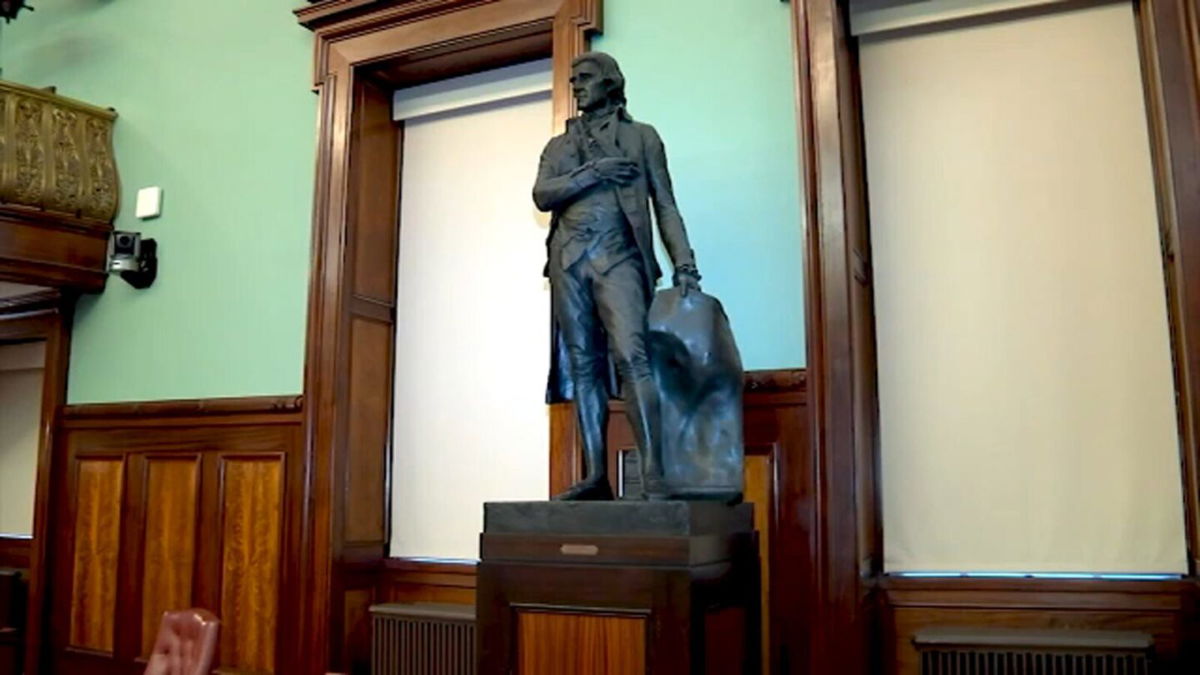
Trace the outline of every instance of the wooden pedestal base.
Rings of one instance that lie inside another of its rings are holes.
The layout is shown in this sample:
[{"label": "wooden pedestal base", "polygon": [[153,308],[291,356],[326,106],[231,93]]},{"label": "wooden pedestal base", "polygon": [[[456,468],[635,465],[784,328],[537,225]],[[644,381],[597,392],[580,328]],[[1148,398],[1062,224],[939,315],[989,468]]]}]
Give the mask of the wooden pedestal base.
[{"label": "wooden pedestal base", "polygon": [[751,506],[693,502],[616,502],[570,503],[487,503],[477,590],[479,675],[746,675],[759,672],[759,571]]}]

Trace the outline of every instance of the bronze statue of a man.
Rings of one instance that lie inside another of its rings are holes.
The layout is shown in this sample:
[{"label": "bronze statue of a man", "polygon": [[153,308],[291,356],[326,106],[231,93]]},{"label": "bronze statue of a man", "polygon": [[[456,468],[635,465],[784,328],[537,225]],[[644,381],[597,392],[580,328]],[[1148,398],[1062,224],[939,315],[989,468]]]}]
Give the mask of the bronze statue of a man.
[{"label": "bronze statue of a man", "polygon": [[608,359],[614,362],[622,384],[625,407],[639,451],[644,494],[650,499],[670,496],[664,479],[659,424],[659,393],[652,377],[647,350],[647,313],[661,271],[655,259],[650,207],[674,267],[673,282],[684,291],[699,290],[700,277],[675,200],[662,140],[652,126],[634,121],[625,108],[625,80],[616,61],[606,53],[590,52],[574,60],[570,81],[580,115],[568,121],[566,132],[550,140],[542,154],[533,196],[539,209],[553,213],[547,247],[555,331],[554,359],[549,388],[550,401],[574,399],[585,459],[585,478],[557,498],[577,500],[613,499],[606,463],[606,433],[611,382]]}]

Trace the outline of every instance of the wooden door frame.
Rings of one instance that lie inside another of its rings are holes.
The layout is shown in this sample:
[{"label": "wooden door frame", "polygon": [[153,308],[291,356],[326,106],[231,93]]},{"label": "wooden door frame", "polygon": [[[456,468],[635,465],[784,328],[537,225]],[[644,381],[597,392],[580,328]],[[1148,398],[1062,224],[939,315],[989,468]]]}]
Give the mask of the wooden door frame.
[{"label": "wooden door frame", "polygon": [[391,93],[397,88],[546,56],[553,58],[553,110],[557,128],[574,112],[568,81],[571,60],[588,49],[591,36],[600,30],[602,0],[328,0],[295,11],[300,22],[315,33],[314,85],[320,99],[305,381],[306,495],[301,549],[290,558],[301,568],[299,592],[287,607],[302,617],[301,631],[311,651],[301,669],[314,675],[347,665],[349,648],[375,594],[376,576],[387,556],[390,533],[390,440],[396,287],[401,126],[391,120]]},{"label": "wooden door frame", "polygon": [[[861,104],[856,45],[848,30],[848,0],[793,0],[801,162],[807,221],[805,250],[806,314],[814,461],[819,483],[812,538],[821,592],[814,622],[810,672],[869,673],[879,670],[877,585],[882,576],[882,521],[880,510],[878,415],[871,278]],[[1200,79],[1200,3],[1196,0],[1135,0],[1158,195],[1176,381],[1191,577],[1200,571]]]},{"label": "wooden door frame", "polygon": [[35,495],[33,535],[29,555],[29,586],[26,619],[26,634],[24,662],[26,675],[35,675],[39,672],[45,652],[43,638],[47,633],[49,598],[47,576],[53,573],[51,539],[48,535],[55,520],[51,495],[56,471],[61,469],[56,463],[55,436],[62,408],[65,404],[71,333],[75,295],[54,290],[44,290],[0,301],[0,342],[46,341]]}]

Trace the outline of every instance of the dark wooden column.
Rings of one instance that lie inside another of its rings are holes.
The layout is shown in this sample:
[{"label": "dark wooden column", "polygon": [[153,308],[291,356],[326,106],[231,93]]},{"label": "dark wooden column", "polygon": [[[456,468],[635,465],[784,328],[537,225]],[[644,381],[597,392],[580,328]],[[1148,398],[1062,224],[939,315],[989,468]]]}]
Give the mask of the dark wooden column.
[{"label": "dark wooden column", "polygon": [[799,83],[799,130],[807,232],[805,262],[809,386],[814,482],[807,504],[810,554],[814,564],[813,609],[809,627],[809,654],[789,662],[787,672],[856,674],[872,672],[876,608],[871,585],[881,566],[882,547],[877,499],[877,404],[871,263],[865,194],[860,100],[856,56],[848,34],[845,5],[837,0],[793,0],[793,11]]}]

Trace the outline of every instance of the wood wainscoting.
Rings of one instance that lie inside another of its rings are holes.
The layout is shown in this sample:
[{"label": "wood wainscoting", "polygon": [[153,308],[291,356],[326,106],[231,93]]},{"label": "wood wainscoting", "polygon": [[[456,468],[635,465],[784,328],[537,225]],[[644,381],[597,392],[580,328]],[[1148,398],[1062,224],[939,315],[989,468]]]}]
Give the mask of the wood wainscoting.
[{"label": "wood wainscoting", "polygon": [[1157,674],[1196,673],[1198,586],[1190,580],[1132,581],[1097,579],[997,579],[884,577],[880,583],[883,604],[881,634],[884,675],[920,675],[920,666],[912,638],[921,630],[931,628],[994,628],[1032,630],[1043,629],[1133,631],[1149,634],[1155,642]]},{"label": "wood wainscoting", "polygon": [[[784,673],[804,662],[811,587],[806,522],[813,507],[810,483],[812,474],[806,409],[806,378],[803,369],[747,372],[745,402],[746,500],[754,503],[763,564],[764,662],[772,668],[763,672]],[[370,626],[368,608],[374,602],[474,604],[476,585],[475,564],[392,558],[374,566],[362,566],[354,572],[354,583],[346,592],[343,643],[346,647],[351,672],[363,672],[369,658]],[[579,475],[580,461],[570,404],[552,406],[551,489],[561,490]],[[630,431],[618,403],[614,403],[610,434],[610,459],[615,463],[619,453],[633,447]]]},{"label": "wood wainscoting", "polygon": [[196,606],[212,610],[222,621],[219,664],[239,672],[291,673],[302,656],[296,625],[297,571],[304,472],[300,398],[287,397],[68,406],[64,409],[56,450],[65,460],[55,478],[56,505],[49,607],[51,672],[141,673],[163,611]]},{"label": "wood wainscoting", "polygon": [[346,668],[351,674],[370,673],[371,629],[370,605],[377,603],[431,603],[475,606],[476,565],[469,562],[443,561],[389,558],[377,563],[371,563],[358,567],[353,575],[354,584],[345,591],[343,626],[341,648],[347,659]]},{"label": "wood wainscoting", "polygon": [[384,561],[378,583],[378,597],[380,602],[457,604],[474,605],[476,596],[476,565],[468,562],[448,562],[422,561],[392,558]]}]

